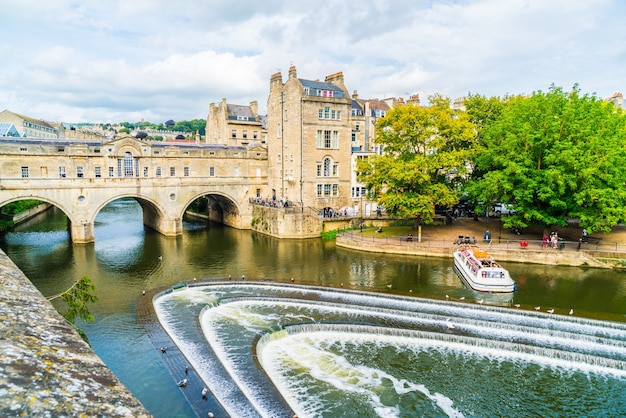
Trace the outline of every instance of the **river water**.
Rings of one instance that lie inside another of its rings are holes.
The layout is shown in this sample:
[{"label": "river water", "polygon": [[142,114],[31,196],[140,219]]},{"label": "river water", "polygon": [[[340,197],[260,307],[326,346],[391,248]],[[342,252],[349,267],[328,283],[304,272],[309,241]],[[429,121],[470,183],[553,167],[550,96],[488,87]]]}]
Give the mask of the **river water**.
[{"label": "river water", "polygon": [[[94,245],[74,245],[70,242],[64,215],[55,208],[0,238],[0,246],[46,296],[64,291],[76,279],[87,274],[96,286],[99,302],[92,306],[96,322],[79,324],[86,332],[95,351],[155,417],[195,416],[137,319],[135,304],[143,290],[197,278],[239,277],[258,278],[290,284],[319,286],[333,294],[332,289],[368,290],[384,295],[430,300],[444,308],[427,328],[445,326],[445,317],[457,318],[456,327],[483,340],[496,339],[492,325],[480,325],[480,331],[471,330],[474,312],[477,298],[486,299],[482,309],[506,308],[510,315],[496,310],[497,318],[510,318],[510,327],[525,327],[525,314],[537,315],[532,307],[555,308],[555,317],[610,321],[626,322],[626,273],[606,270],[505,263],[519,287],[512,297],[480,295],[464,287],[453,271],[451,259],[372,254],[336,248],[334,243],[317,240],[281,240],[212,223],[186,222],[183,236],[168,239],[143,226],[140,206],[133,199],[122,199],[105,206],[96,219]],[[301,389],[285,395],[290,403],[302,416],[348,416],[365,396],[362,416],[417,416],[421,410],[427,416],[489,416],[500,411],[525,415],[555,416],[589,410],[609,416],[626,414],[618,400],[626,398],[626,382],[624,375],[577,369],[571,365],[545,366],[550,362],[519,362],[506,355],[486,355],[502,348],[481,346],[465,357],[467,346],[453,339],[444,343],[416,344],[422,337],[326,329],[291,332],[282,338],[284,344],[259,347],[264,364],[276,385]],[[319,295],[285,295],[291,302],[268,301],[276,296],[276,289],[266,295],[262,289],[222,287],[181,292],[174,300],[159,300],[165,316],[174,318],[194,303],[205,306],[205,299],[228,298],[230,293],[262,298],[258,301],[224,303],[203,319],[185,318],[188,322],[201,322],[203,330],[219,339],[227,353],[233,331],[219,330],[219,323],[244,330],[245,344],[266,327],[284,326],[286,316],[293,322],[322,321],[329,308],[323,304],[312,307],[307,301],[324,298]],[[343,301],[341,305],[362,307],[340,315],[334,307],[332,321],[362,322],[363,305],[369,313],[378,302]],[[418,305],[392,308],[402,317],[423,309]],[[311,362],[311,358],[326,358],[338,375]],[[344,399],[348,409],[332,410],[332,399]],[[372,360],[353,369],[345,369],[358,358]],[[531,386],[547,384],[557,390],[530,391]],[[455,370],[472,370],[471,379],[457,376]],[[503,384],[524,375],[524,386]],[[335,376],[357,373],[352,380],[336,381]],[[385,324],[384,320],[372,317],[366,321],[370,325]],[[616,345],[620,351],[624,343],[618,335]],[[263,318],[251,327],[250,318]],[[587,345],[578,340],[564,345]],[[363,386],[353,385],[355,381],[371,382]],[[493,394],[477,398],[476,392]],[[382,374],[382,383],[373,383]],[[575,313],[571,318],[567,314],[571,308]]]}]

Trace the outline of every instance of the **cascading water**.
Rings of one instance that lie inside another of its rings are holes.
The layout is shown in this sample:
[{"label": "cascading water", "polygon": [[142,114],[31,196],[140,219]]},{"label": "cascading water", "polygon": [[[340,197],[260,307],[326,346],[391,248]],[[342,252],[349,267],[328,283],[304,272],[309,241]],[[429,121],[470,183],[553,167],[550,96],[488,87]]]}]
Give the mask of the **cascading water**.
[{"label": "cascading water", "polygon": [[285,416],[293,410],[300,416],[525,416],[530,412],[542,416],[583,415],[619,415],[624,412],[621,400],[626,394],[626,324],[591,320],[470,304],[321,288],[266,283],[206,281],[184,290],[166,293],[155,298],[155,308],[161,323],[226,410],[233,416]]}]

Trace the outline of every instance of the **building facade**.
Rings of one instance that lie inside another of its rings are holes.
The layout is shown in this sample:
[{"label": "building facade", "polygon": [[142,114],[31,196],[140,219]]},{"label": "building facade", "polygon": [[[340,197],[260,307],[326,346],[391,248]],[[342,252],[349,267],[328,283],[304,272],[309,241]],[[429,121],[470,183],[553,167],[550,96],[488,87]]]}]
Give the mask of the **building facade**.
[{"label": "building facade", "polygon": [[247,146],[253,143],[264,144],[267,132],[264,123],[266,120],[258,115],[258,104],[255,100],[247,106],[243,105],[228,104],[225,98],[219,104],[211,103],[206,123],[205,140],[208,143],[219,144],[230,146]]},{"label": "building facade", "polygon": [[340,72],[327,76],[323,82],[297,78],[296,68],[292,66],[289,71],[287,79],[284,83],[280,72],[272,75],[270,81],[270,93],[268,99],[268,175],[269,187],[272,191],[272,199],[282,199],[300,202],[305,207],[312,207],[320,210],[341,208],[349,204],[350,198],[352,127],[350,118],[352,101],[344,84],[343,74]]},{"label": "building facade", "polygon": [[34,138],[47,139],[56,139],[63,138],[63,131],[49,123],[45,121],[36,119],[18,114],[4,109],[0,114],[0,122],[12,123],[15,127],[21,136]]}]

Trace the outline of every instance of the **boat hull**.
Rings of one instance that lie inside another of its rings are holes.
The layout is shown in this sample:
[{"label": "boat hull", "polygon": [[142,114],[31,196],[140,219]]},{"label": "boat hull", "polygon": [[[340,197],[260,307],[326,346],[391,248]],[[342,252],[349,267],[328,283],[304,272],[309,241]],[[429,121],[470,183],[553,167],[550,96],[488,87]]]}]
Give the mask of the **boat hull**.
[{"label": "boat hull", "polygon": [[516,290],[515,282],[510,277],[508,271],[500,267],[482,267],[471,269],[466,257],[459,251],[454,252],[454,263],[455,271],[461,278],[465,282],[475,291],[495,293],[510,293]]}]

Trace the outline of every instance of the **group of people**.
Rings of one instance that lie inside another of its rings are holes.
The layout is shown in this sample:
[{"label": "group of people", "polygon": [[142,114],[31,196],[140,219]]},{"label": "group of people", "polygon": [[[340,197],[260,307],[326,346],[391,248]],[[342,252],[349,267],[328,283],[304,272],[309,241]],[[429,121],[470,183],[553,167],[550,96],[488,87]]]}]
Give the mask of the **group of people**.
[{"label": "group of people", "polygon": [[555,249],[559,249],[559,241],[560,239],[557,231],[551,231],[549,238],[548,236],[544,234],[542,241],[542,247],[547,249],[548,245]]},{"label": "group of people", "polygon": [[272,207],[285,207],[285,208],[289,207],[289,203],[288,198],[279,197],[278,200],[275,194],[271,198],[269,197],[266,198],[258,197],[257,196],[253,203],[260,205]]}]

